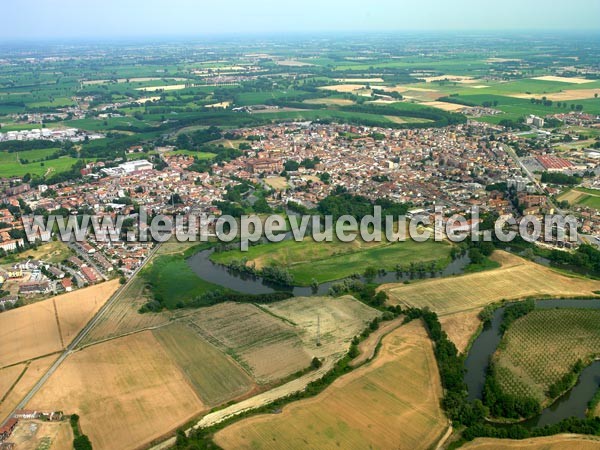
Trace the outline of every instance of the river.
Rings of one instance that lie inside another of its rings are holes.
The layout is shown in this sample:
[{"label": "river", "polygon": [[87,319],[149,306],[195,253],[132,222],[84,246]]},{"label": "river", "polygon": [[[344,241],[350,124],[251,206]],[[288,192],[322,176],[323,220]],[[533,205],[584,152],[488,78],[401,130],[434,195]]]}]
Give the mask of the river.
[{"label": "river", "polygon": [[[284,286],[266,282],[259,277],[234,272],[224,266],[213,263],[210,259],[213,249],[208,249],[196,253],[187,260],[190,267],[200,278],[242,293],[255,295],[271,293],[277,291],[285,291],[290,292],[295,296],[327,295],[331,286],[339,281],[326,282],[319,285],[317,289],[307,286]],[[394,271],[378,275],[369,281],[377,284],[402,282],[414,279],[437,277],[443,277],[461,274],[470,261],[467,255],[454,260],[442,270],[434,273],[428,272],[421,274],[410,275],[405,273],[401,274]]]},{"label": "river", "polygon": [[[600,386],[600,361],[596,361],[583,370],[575,387],[556,401],[550,406],[542,411],[539,415],[520,424],[530,428],[556,424],[564,419],[572,417],[585,418],[585,413],[589,402]],[[485,328],[473,343],[465,362],[465,380],[468,390],[469,400],[481,399],[487,371],[489,366],[490,359],[495,352],[502,338],[500,331],[505,307],[501,307],[494,312],[490,325]],[[557,299],[553,300],[537,300],[536,309],[568,308],[589,309],[600,309],[600,300],[578,300]]]}]

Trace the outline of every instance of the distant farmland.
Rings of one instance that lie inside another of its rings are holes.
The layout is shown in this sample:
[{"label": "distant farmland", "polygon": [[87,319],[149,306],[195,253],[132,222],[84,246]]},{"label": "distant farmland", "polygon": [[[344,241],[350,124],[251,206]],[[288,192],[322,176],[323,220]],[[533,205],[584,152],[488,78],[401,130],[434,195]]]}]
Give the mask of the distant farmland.
[{"label": "distant farmland", "polygon": [[256,416],[236,423],[218,432],[215,436],[215,443],[226,449],[249,449],[312,448],[326,449],[357,448],[428,449],[435,445],[448,426],[448,422],[440,408],[442,391],[431,343],[421,323],[417,321],[394,331],[384,338],[381,351],[374,361],[340,378],[315,397],[286,406],[281,414]]}]

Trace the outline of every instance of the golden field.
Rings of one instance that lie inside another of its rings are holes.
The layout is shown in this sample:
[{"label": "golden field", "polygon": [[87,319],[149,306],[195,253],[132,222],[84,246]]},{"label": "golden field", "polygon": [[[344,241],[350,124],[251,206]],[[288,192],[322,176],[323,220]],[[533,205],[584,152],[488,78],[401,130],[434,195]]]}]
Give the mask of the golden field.
[{"label": "golden field", "polygon": [[281,414],[256,416],[236,423],[216,433],[214,442],[226,449],[279,449],[284,448],[357,449],[374,448],[425,449],[434,446],[449,426],[439,405],[442,391],[432,345],[421,323],[415,321],[390,333],[383,341],[382,349],[375,360],[338,379],[317,396],[306,400],[302,400],[285,407]]},{"label": "golden field", "polygon": [[389,295],[389,303],[422,308],[427,307],[441,315],[476,309],[501,300],[515,300],[533,296],[552,296],[563,297],[588,295],[595,298],[595,291],[600,290],[600,282],[593,280],[576,277],[570,277],[506,252],[496,251],[491,258],[501,264],[501,268],[460,276],[416,281],[407,285],[394,283],[379,287]]}]

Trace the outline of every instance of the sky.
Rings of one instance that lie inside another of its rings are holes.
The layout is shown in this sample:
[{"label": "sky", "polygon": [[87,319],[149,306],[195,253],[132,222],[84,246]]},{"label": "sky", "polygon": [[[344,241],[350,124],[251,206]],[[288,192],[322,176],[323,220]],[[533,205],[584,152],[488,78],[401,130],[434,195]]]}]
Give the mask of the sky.
[{"label": "sky", "polygon": [[600,30],[600,0],[570,0],[563,2],[548,0],[358,0],[302,0],[294,2],[286,0],[10,0],[1,0],[0,40],[38,39],[143,37],[148,36],[199,36],[211,34],[327,32],[344,31],[367,31],[522,30]]}]

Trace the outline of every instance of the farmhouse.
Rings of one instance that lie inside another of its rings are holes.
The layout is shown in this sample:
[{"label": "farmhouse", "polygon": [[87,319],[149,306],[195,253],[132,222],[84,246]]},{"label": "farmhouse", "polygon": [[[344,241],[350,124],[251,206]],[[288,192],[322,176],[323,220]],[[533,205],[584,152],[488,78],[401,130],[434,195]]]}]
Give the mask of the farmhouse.
[{"label": "farmhouse", "polygon": [[44,294],[50,292],[50,285],[48,281],[34,281],[30,282],[22,283],[19,287],[19,293],[27,295],[28,294]]},{"label": "farmhouse", "polygon": [[12,418],[8,420],[4,426],[0,427],[0,442],[1,442],[8,439],[9,438],[16,427],[18,423],[18,419]]}]

